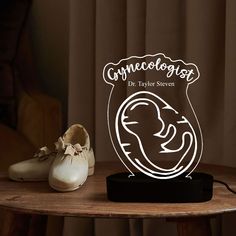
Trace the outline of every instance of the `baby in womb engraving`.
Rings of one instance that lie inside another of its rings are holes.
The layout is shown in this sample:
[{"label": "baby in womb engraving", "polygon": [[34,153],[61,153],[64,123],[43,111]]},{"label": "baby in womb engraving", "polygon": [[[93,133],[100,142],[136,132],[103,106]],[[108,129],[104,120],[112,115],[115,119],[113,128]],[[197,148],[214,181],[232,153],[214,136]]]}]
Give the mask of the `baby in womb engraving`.
[{"label": "baby in womb engraving", "polygon": [[[177,111],[163,100],[153,93],[144,91],[142,92],[138,92],[124,101],[117,113],[116,120],[116,132],[118,141],[125,155],[135,167],[145,173],[145,172],[150,173],[151,177],[166,178],[166,176],[174,175],[184,169],[184,165],[192,163],[196,154],[196,146],[197,144],[196,135],[189,121]],[[158,162],[159,158],[167,155],[170,157],[177,157],[178,161],[168,168],[160,167],[162,166]],[[128,135],[125,136],[119,135],[125,130]],[[129,137],[127,142],[127,136],[129,135],[134,137],[132,138]],[[146,119],[147,115],[150,119]]]},{"label": "baby in womb engraving", "polygon": [[[201,158],[203,145],[201,129],[196,115],[188,96],[188,87],[199,78],[199,72],[197,66],[191,63],[186,64],[181,60],[172,60],[161,53],[153,55],[148,55],[141,57],[134,56],[126,59],[122,59],[119,63],[108,63],[104,68],[103,73],[103,77],[106,83],[112,86],[108,102],[107,114],[108,128],[112,144],[117,155],[129,171],[132,173],[129,167],[131,165],[148,176],[159,179],[167,179],[176,177],[186,172],[188,177],[196,167]],[[138,86],[138,88],[132,87],[131,93],[126,96],[120,93],[126,84],[137,83],[141,71],[145,71],[145,76],[151,79],[143,83],[155,84],[158,82],[165,84],[173,84],[176,86],[163,86],[159,89],[160,86]],[[163,165],[161,161],[167,157],[172,160],[170,165]],[[151,73],[152,77],[147,73]]]}]

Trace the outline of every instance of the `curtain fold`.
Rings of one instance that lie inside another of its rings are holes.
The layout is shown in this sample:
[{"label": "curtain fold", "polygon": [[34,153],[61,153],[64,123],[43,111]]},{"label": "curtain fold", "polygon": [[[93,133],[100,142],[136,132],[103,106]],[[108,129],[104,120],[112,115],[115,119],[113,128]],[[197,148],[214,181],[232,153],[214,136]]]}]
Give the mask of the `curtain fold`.
[{"label": "curtain fold", "polygon": [[[236,57],[236,1],[232,0],[137,0],[93,0],[81,1],[71,0],[70,44],[69,81],[69,125],[73,123],[82,123],[89,131],[96,154],[96,161],[113,160],[117,159],[110,141],[107,129],[107,120],[106,113],[108,97],[110,90],[109,86],[103,82],[102,69],[109,62],[117,62],[121,59],[134,55],[154,54],[162,52],[174,59],[182,59],[188,62],[192,62],[198,65],[201,74],[200,78],[189,90],[189,96],[196,111],[202,128],[204,140],[204,150],[202,162],[232,166],[236,167],[236,160],[234,156],[236,151],[235,139],[236,129],[236,113],[235,109],[236,97],[235,91]],[[111,236],[162,236],[166,235],[173,236],[177,234],[174,224],[160,220],[118,220],[105,219],[85,220],[66,218],[64,235],[97,236],[111,235],[110,230],[114,232]],[[235,214],[223,216],[222,229],[219,227],[214,231],[214,235],[221,235],[221,229],[224,236],[236,235],[236,231],[227,224],[232,220]],[[124,86],[119,95],[125,97],[133,92],[133,88]],[[145,81],[152,77],[151,73],[147,72],[140,75],[138,79]],[[174,96],[180,96],[179,91],[174,91]],[[81,231],[81,224],[85,227]]]},{"label": "curtain fold", "polygon": [[[190,97],[198,112],[199,119],[201,123],[204,139],[204,151],[202,160],[206,162],[222,164],[223,154],[223,132],[224,110],[224,63],[225,13],[225,6],[224,1],[219,0],[215,1],[198,1],[186,1],[186,60],[193,60],[199,67],[201,75],[199,81],[196,82],[190,92]],[[213,146],[213,139],[215,144]],[[215,148],[216,145],[219,148]]]},{"label": "curtain fold", "polygon": [[236,114],[235,110],[236,98],[235,92],[236,84],[235,73],[236,75],[236,68],[235,64],[236,60],[236,49],[235,45],[236,39],[236,16],[235,12],[236,8],[236,2],[232,0],[228,0],[226,1],[225,36],[225,82],[224,89],[225,93],[224,100],[224,115],[225,113],[224,120],[224,158],[222,162],[224,165],[231,164],[235,166],[236,161],[235,158],[236,145],[235,144],[236,119]]}]

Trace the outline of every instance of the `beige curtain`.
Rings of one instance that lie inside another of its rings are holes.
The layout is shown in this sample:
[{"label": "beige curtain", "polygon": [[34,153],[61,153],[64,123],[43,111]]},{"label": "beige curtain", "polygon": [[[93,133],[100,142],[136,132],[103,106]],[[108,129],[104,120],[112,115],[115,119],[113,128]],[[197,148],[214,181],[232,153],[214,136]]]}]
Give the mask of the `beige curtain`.
[{"label": "beige curtain", "polygon": [[[90,0],[85,1],[71,0],[70,13],[70,52],[69,75],[69,124],[78,122],[84,124],[90,133],[95,151],[97,161],[111,160],[115,155],[108,135],[106,119],[106,107],[110,88],[104,82],[102,76],[102,69],[107,62],[117,62],[121,59],[133,55],[153,54],[163,52],[172,58],[180,58],[188,62],[193,62],[198,65],[201,75],[199,81],[191,87],[190,94],[192,103],[196,109],[202,127],[204,139],[204,151],[202,162],[221,164],[236,167],[236,160],[235,156],[236,150],[235,140],[236,126],[236,112],[234,108],[236,100],[236,95],[234,91],[236,84],[235,76],[236,72],[236,1],[231,0]],[[147,236],[176,235],[176,230],[174,225],[161,219],[155,220],[134,220],[86,219],[66,218],[64,225],[64,235],[97,236],[111,235],[109,229],[112,229],[112,236]],[[225,236],[236,235],[236,230],[227,226],[236,216],[232,215],[227,215],[220,221],[216,219],[214,235],[221,235],[221,230]]]}]

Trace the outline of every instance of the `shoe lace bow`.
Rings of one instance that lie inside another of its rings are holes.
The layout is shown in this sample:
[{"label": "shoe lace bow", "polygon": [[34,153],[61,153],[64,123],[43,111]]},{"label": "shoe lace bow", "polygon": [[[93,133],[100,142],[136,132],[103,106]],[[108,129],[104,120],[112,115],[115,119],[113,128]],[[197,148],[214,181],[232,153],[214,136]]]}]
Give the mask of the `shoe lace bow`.
[{"label": "shoe lace bow", "polygon": [[83,149],[79,143],[78,143],[74,145],[70,144],[72,143],[67,143],[60,137],[56,143],[55,142],[56,150],[59,152],[64,152],[64,155],[71,155],[69,156],[79,155],[82,151]]},{"label": "shoe lace bow", "polygon": [[50,155],[53,153],[55,153],[48,148],[49,147],[43,146],[45,147],[41,147],[38,152],[37,151],[34,155],[34,157],[39,159],[39,161],[41,161],[46,160],[49,156]]}]

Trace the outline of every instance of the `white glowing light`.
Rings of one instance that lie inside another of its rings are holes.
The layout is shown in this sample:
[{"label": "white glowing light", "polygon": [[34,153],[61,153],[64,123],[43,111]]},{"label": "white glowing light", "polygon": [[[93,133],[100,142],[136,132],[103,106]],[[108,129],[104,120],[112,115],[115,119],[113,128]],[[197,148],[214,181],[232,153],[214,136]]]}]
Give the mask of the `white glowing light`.
[{"label": "white glowing light", "polygon": [[[138,170],[151,177],[158,179],[167,179],[174,178],[187,171],[190,173],[185,177],[189,177],[197,166],[202,156],[203,146],[202,134],[198,119],[189,98],[188,93],[189,85],[196,81],[199,77],[199,71],[196,65],[192,63],[186,63],[181,60],[172,60],[161,53],[153,55],[146,55],[142,57],[133,56],[119,61],[118,63],[108,63],[103,70],[103,78],[106,83],[112,85],[107,107],[107,118],[109,134],[114,150],[121,161],[132,175],[134,175],[125,163],[119,153],[113,139],[115,138],[119,145],[119,147],[122,151],[125,158]],[[162,98],[150,91],[139,91],[132,94],[122,102],[117,111],[113,129],[111,129],[110,114],[110,104],[115,84],[120,79],[121,82],[127,80],[129,74],[141,70],[155,70],[158,72],[160,70],[165,71],[167,79],[173,75],[173,74],[181,79],[185,79],[187,82],[185,93],[189,104],[195,117],[200,134],[200,145],[198,142],[195,130],[189,121],[185,116],[179,116],[182,118],[171,123],[164,120],[161,115],[164,110],[169,110],[176,114],[180,113],[175,109]],[[142,137],[132,130],[132,125],[139,125],[138,120],[129,120],[129,116],[127,111],[134,111],[137,107],[151,106],[156,108],[155,109],[156,118],[161,125],[161,129],[157,132],[152,134],[153,136],[163,141],[160,146],[161,149],[160,154],[164,154],[179,153],[179,158],[176,164],[170,168],[163,168],[152,162],[148,156],[143,143]],[[139,155],[134,158],[135,154],[132,153],[129,148],[133,144],[131,143],[123,142],[120,132],[122,128],[124,130],[135,139],[138,143],[140,151]],[[177,148],[168,148],[168,144],[172,142],[178,131],[178,126],[184,123],[190,129],[182,133],[181,140],[181,145]],[[146,57],[153,58],[153,61],[147,63],[145,62],[141,63],[128,64],[124,67],[114,68],[124,61],[128,62],[131,59],[145,59]],[[169,64],[160,62],[162,57],[168,60]],[[191,156],[186,165],[185,161],[187,155]],[[159,107],[156,101],[160,101],[163,106]],[[194,71],[192,67],[198,72],[194,77]],[[115,130],[115,136],[111,133],[114,128]],[[190,65],[192,69],[186,69]],[[186,68],[181,68],[184,64]],[[176,65],[176,63],[180,63],[180,65]],[[148,166],[144,165],[148,162]],[[188,144],[186,141],[188,139]]]}]

